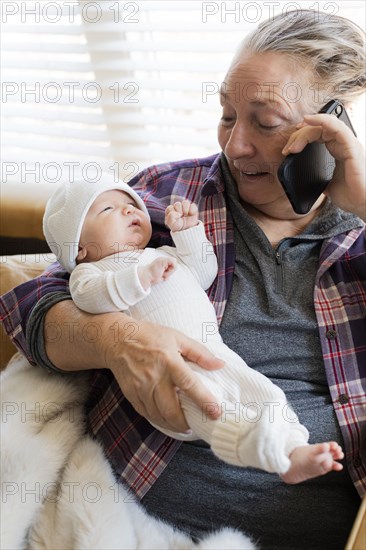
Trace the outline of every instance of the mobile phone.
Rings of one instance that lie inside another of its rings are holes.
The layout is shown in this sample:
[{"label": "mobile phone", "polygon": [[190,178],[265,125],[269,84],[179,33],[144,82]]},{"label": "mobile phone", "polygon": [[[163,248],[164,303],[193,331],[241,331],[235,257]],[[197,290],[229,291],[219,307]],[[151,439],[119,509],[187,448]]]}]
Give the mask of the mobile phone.
[{"label": "mobile phone", "polygon": [[[277,173],[278,178],[284,189],[294,211],[299,214],[304,214],[308,213],[313,205],[326,188],[332,178],[335,167],[335,159],[329,152],[324,144],[315,142],[307,145],[300,153],[293,154],[289,154],[280,165]],[[342,103],[337,100],[330,100],[318,113],[325,113],[335,115],[346,124],[353,132],[356,137],[356,135],[346,111]]]}]

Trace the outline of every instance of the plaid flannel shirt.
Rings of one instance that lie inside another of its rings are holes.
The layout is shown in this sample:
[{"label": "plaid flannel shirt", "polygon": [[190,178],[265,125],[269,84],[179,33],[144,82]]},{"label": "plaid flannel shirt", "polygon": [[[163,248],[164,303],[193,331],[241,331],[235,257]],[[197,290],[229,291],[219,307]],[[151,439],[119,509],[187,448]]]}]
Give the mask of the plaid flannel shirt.
[{"label": "plaid flannel shirt", "polygon": [[[351,477],[360,495],[366,494],[366,255],[365,228],[362,227],[324,241],[320,255],[319,265],[314,292],[314,300],[327,378],[331,396],[344,439],[346,457]],[[129,182],[142,197],[150,213],[153,224],[152,246],[172,245],[169,233],[164,224],[164,214],[166,206],[178,199],[187,198],[196,203],[207,234],[214,246],[219,265],[218,276],[208,293],[220,321],[230,292],[234,268],[234,235],[231,217],[226,207],[223,178],[220,165],[220,154],[208,158],[168,163],[148,168]],[[110,371],[100,370],[93,373],[91,393],[87,408],[89,429],[102,444],[117,476],[121,477],[135,495],[141,499],[167,465],[181,444],[155,430],[147,421],[137,414],[123,395]],[[41,276],[14,289],[2,297],[0,303],[0,317],[7,333],[30,362],[34,363],[26,344],[26,329],[29,316],[36,302],[49,292],[68,292],[68,276],[55,264]]]}]

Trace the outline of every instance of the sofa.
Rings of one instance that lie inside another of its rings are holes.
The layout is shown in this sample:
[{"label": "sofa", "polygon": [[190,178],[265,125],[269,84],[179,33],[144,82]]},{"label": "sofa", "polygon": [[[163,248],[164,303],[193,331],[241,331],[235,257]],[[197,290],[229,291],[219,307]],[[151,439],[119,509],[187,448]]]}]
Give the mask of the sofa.
[{"label": "sofa", "polygon": [[[49,253],[34,253],[32,254],[6,255],[0,257],[0,294],[4,294],[13,288],[28,280],[38,276],[44,271],[47,266],[55,260],[54,256]],[[0,327],[0,370],[2,370],[17,350],[6,334],[2,326]]]},{"label": "sofa", "polygon": [[[2,182],[0,189],[0,202],[1,206],[0,219],[0,293],[4,294],[14,287],[42,273],[46,266],[53,262],[55,258],[49,251],[47,244],[44,239],[42,229],[42,219],[46,203],[54,188],[53,184],[43,183],[37,185],[26,183]],[[11,343],[1,325],[0,334],[0,369],[3,369],[16,350],[15,346]]]}]

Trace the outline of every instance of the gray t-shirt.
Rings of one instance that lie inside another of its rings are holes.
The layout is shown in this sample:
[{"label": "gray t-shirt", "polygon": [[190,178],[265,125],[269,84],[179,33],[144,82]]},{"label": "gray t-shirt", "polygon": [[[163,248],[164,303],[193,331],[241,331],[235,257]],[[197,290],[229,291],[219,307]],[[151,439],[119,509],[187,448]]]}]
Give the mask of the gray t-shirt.
[{"label": "gray t-shirt", "polygon": [[[320,250],[323,240],[359,226],[358,217],[334,207],[328,200],[322,211],[300,235],[282,239],[274,249],[264,233],[241,205],[236,185],[223,161],[228,204],[234,223],[235,253],[236,257],[233,284],[220,328],[221,335],[228,346],[245,359],[249,366],[265,375],[284,390],[289,401],[296,407],[296,401],[308,400],[316,394],[330,397],[325,373],[313,298],[315,279],[318,267]],[[335,420],[332,405],[329,412]]]}]

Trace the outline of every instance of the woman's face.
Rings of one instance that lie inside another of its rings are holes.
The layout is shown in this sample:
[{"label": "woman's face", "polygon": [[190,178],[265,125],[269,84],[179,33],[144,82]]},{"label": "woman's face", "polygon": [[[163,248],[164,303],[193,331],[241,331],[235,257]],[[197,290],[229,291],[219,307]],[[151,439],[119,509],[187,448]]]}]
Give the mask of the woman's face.
[{"label": "woman's face", "polygon": [[271,52],[260,54],[243,53],[231,66],[221,88],[222,117],[219,124],[218,133],[219,143],[226,157],[232,174],[237,184],[242,201],[265,213],[284,219],[298,217],[293,211],[277,176],[277,170],[284,157],[281,152],[290,135],[295,129],[296,124],[302,120],[304,114],[310,110],[305,105],[310,84],[308,72],[290,62],[287,56]]}]

